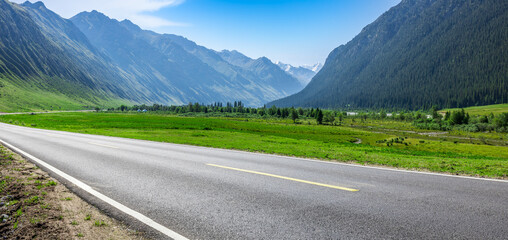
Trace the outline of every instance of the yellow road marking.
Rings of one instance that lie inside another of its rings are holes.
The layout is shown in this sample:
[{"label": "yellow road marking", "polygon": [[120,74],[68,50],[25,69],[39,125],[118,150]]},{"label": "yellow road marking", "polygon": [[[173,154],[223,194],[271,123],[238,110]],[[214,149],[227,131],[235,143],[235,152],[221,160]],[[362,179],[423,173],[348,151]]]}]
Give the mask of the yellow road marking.
[{"label": "yellow road marking", "polygon": [[272,174],[255,171],[248,170],[230,167],[213,164],[208,164],[206,165],[210,166],[226,169],[238,171],[255,174],[272,177],[287,180],[299,182],[309,184],[325,187],[342,190],[354,192],[359,191],[358,189],[354,189],[350,188],[326,184],[315,182],[304,180],[288,177]]},{"label": "yellow road marking", "polygon": [[91,142],[87,142],[90,144],[99,146],[111,148],[118,149],[120,148],[118,147],[108,145],[100,144]]}]

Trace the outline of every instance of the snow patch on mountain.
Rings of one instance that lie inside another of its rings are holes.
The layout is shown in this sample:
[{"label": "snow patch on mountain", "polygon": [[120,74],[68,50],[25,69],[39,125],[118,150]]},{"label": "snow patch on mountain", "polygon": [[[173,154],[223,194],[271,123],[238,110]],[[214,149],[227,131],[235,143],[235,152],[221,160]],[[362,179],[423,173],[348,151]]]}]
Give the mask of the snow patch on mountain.
[{"label": "snow patch on mountain", "polygon": [[313,65],[302,65],[301,67],[308,69],[316,73],[320,71],[323,66],[323,64],[319,63],[317,63]]},{"label": "snow patch on mountain", "polygon": [[312,65],[305,65],[297,67],[278,61],[275,62],[276,66],[277,65],[283,70],[289,74],[294,77],[303,85],[307,85],[311,80],[321,69],[323,65],[319,63]]}]

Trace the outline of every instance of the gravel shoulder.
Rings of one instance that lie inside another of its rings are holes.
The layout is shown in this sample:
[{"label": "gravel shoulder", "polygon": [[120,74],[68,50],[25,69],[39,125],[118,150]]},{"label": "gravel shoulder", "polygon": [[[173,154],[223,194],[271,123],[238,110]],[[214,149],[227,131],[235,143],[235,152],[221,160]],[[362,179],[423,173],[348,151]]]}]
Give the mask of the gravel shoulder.
[{"label": "gravel shoulder", "polygon": [[147,239],[143,233],[132,230],[122,223],[109,217],[93,206],[84,201],[41,169],[5,147],[0,145],[0,239]]}]

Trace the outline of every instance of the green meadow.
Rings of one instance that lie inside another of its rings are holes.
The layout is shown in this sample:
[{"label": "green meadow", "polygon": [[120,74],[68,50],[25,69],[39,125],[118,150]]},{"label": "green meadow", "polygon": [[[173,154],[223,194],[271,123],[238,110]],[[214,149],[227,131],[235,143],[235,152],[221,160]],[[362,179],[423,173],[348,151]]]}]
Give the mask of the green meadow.
[{"label": "green meadow", "polygon": [[[508,104],[494,104],[496,105],[476,106],[472,107],[464,108],[465,111],[471,115],[488,115],[492,113],[495,114],[505,113],[508,112]],[[458,108],[454,108],[456,109],[444,109],[439,112],[453,111],[461,110]]]},{"label": "green meadow", "polygon": [[241,117],[182,116],[171,114],[140,113],[103,113],[90,112],[86,113],[65,113],[9,115],[0,116],[0,121],[23,126],[83,133],[183,144],[266,153],[352,163],[366,165],[373,165],[415,170],[495,178],[508,178],[508,135],[493,133],[495,137],[487,138],[479,136],[464,136],[459,133],[434,133],[429,131],[414,129],[411,124],[389,120],[372,120],[360,122],[354,119],[345,119],[341,126],[331,125],[317,125],[314,119],[299,119],[296,125],[292,120],[286,119]]}]

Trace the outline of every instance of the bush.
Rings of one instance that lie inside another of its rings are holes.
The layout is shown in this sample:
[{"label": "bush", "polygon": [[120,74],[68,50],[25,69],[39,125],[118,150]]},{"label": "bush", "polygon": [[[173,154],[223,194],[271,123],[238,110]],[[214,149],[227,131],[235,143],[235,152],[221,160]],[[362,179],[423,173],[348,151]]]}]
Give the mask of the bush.
[{"label": "bush", "polygon": [[480,123],[488,123],[489,121],[488,117],[484,115],[482,117],[481,115],[479,119],[478,119]]},{"label": "bush", "polygon": [[438,119],[420,119],[422,118],[418,119],[413,122],[413,126],[414,126],[420,129],[431,130],[436,130],[447,131],[451,129],[451,126],[447,123],[449,122],[444,122]]},{"label": "bush", "polygon": [[334,115],[330,112],[326,112],[324,116],[323,121],[331,124],[332,123],[336,120],[335,119]]},{"label": "bush", "polygon": [[460,125],[454,126],[454,128],[455,130],[471,132],[478,132],[480,131],[478,126],[475,124],[469,124],[465,125]]},{"label": "bush", "polygon": [[491,131],[495,130],[494,126],[490,124],[486,123],[482,123],[481,120],[479,124],[478,122],[476,125],[478,127],[478,131],[483,132],[487,131]]},{"label": "bush", "polygon": [[497,128],[504,128],[508,127],[508,113],[502,113],[495,117],[494,119],[494,123]]}]

